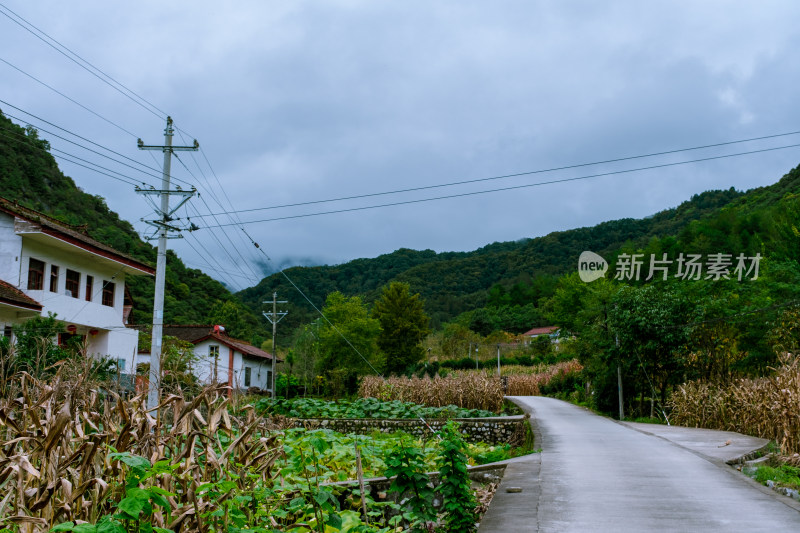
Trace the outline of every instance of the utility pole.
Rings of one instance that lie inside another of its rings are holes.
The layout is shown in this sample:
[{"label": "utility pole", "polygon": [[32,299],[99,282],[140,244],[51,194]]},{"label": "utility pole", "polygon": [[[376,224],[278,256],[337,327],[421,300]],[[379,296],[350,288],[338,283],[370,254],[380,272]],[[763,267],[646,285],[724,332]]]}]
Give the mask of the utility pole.
[{"label": "utility pole", "polygon": [[[139,150],[161,150],[164,154],[161,190],[135,188],[137,194],[143,194],[151,203],[161,218],[157,220],[143,220],[156,228],[158,244],[154,301],[148,397],[147,405],[149,409],[153,409],[159,404],[161,374],[160,365],[163,331],[163,316],[167,239],[183,237],[178,233],[183,229],[170,224],[173,214],[194,195],[196,191],[193,186],[192,191],[170,190],[171,155],[176,151],[197,151],[200,145],[196,139],[192,146],[172,146],[172,138],[174,133],[172,117],[167,117],[163,146],[145,145],[140,138],[137,142]],[[170,195],[183,197],[176,207],[170,209]],[[150,196],[159,196],[161,205],[156,205]],[[172,236],[168,232],[177,232]],[[152,237],[147,240],[152,240],[157,237]]]},{"label": "utility pole", "polygon": [[497,374],[499,378],[501,376],[500,357],[500,344],[498,343],[496,347],[497,349]]},{"label": "utility pole", "polygon": [[[279,321],[289,313],[286,311],[277,312],[277,304],[280,303],[284,304],[289,302],[287,301],[277,301],[277,292],[273,292],[273,298],[272,302],[273,306],[271,313],[263,312],[263,314],[271,323],[273,327],[272,336],[272,374],[270,386],[271,388],[271,398],[275,399],[276,395],[275,384],[276,378],[275,367],[275,363],[277,355],[276,344],[276,328]],[[288,389],[288,379],[287,381],[287,391]],[[263,303],[268,304],[268,301]]]},{"label": "utility pole", "polygon": [[[624,420],[623,403],[623,389],[621,371],[621,365],[618,361],[617,371],[618,383],[619,414],[619,420]],[[617,334],[616,339],[617,355],[619,359],[619,339]]]}]

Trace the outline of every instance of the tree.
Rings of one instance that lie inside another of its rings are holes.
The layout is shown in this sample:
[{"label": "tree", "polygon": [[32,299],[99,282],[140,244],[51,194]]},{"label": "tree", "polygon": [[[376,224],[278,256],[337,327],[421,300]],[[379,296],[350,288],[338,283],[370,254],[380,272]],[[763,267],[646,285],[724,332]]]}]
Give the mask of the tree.
[{"label": "tree", "polygon": [[344,385],[348,390],[355,389],[355,376],[382,372],[386,360],[378,347],[377,341],[381,330],[380,321],[370,317],[367,309],[360,297],[355,296],[348,298],[338,291],[328,295],[323,312],[326,320],[319,329],[319,346],[320,370],[333,378],[337,385]]},{"label": "tree", "polygon": [[410,287],[407,283],[393,282],[384,287],[380,297],[374,304],[372,316],[379,321],[381,329],[377,344],[386,356],[386,368],[388,372],[399,373],[409,366],[417,363],[423,359],[425,353],[421,343],[429,333],[428,325],[429,319],[424,310],[424,304],[419,294],[410,295]]},{"label": "tree", "polygon": [[689,302],[680,292],[662,284],[651,284],[639,288],[625,286],[617,293],[610,315],[610,321],[614,331],[619,337],[619,343],[621,351],[639,364],[641,368],[660,390],[661,404],[665,403],[667,388],[681,377],[681,373],[686,367],[686,356],[689,328],[681,325],[687,322],[690,310]]}]

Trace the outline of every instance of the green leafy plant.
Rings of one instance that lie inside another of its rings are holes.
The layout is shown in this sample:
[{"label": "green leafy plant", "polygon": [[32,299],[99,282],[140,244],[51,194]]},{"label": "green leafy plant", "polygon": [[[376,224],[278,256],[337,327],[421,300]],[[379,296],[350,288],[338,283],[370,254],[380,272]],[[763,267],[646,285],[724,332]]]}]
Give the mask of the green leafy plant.
[{"label": "green leafy plant", "polygon": [[462,533],[474,531],[476,519],[475,509],[476,501],[472,491],[467,470],[467,458],[464,452],[465,444],[458,430],[458,423],[449,420],[441,432],[440,454],[437,460],[437,464],[439,468],[440,482],[436,489],[436,493],[440,494],[443,499],[445,531]]},{"label": "green leafy plant", "polygon": [[412,531],[428,531],[428,523],[435,521],[436,517],[436,511],[432,504],[434,492],[430,486],[428,476],[424,474],[426,466],[423,453],[414,444],[410,439],[402,438],[392,449],[386,460],[387,467],[385,477],[394,477],[388,491],[397,493],[400,499],[407,497],[404,505],[409,511],[398,515],[408,523]]}]

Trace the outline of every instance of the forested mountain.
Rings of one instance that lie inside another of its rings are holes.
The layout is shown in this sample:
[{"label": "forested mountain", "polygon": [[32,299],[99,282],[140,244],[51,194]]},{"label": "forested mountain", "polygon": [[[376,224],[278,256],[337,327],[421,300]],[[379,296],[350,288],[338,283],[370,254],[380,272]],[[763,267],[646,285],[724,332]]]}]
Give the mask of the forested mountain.
[{"label": "forested mountain", "polygon": [[[382,287],[392,281],[408,282],[413,292],[420,292],[434,328],[462,314],[486,306],[537,304],[538,298],[549,296],[558,276],[575,271],[578,254],[589,249],[612,261],[620,251],[644,250],[648,253],[679,251],[753,253],[768,250],[775,258],[800,256],[798,232],[791,218],[798,214],[797,196],[800,191],[800,170],[794,169],[775,184],[742,193],[733,189],[703,192],[676,207],[643,219],[622,219],[519,241],[491,244],[471,252],[451,252],[417,251],[403,248],[375,258],[359,259],[335,266],[293,267],[285,272],[319,309],[330,292],[340,291],[346,295],[362,295],[367,303],[375,301]],[[0,195],[70,223],[85,225],[89,236],[152,264],[155,260],[155,248],[141,240],[129,223],[110,211],[102,198],[82,192],[71,179],[60,172],[45,140],[40,139],[35,130],[22,128],[0,115]],[[165,318],[168,323],[225,322],[237,336],[258,342],[266,333],[260,314],[264,301],[270,300],[274,291],[292,303],[282,326],[287,331],[318,318],[312,308],[280,272],[233,296],[221,283],[195,269],[187,268],[176,255],[169,253]],[[134,322],[147,322],[151,319],[153,279],[144,277],[131,280],[130,287],[135,306]]]},{"label": "forested mountain", "polygon": [[[320,308],[328,293],[338,290],[347,295],[364,295],[368,302],[375,301],[380,287],[391,281],[406,282],[423,297],[434,328],[464,312],[487,305],[490,289],[498,284],[510,290],[515,284],[531,285],[537,276],[558,275],[575,270],[578,256],[585,249],[612,257],[622,246],[643,247],[655,238],[676,235],[691,222],[714,213],[722,207],[741,197],[743,193],[731,190],[709,191],[696,195],[676,208],[665,210],[644,219],[623,219],[602,223],[595,226],[551,233],[546,236],[512,242],[494,243],[471,252],[455,253],[441,253],[403,249],[371,259],[360,259],[334,266],[297,267],[286,270],[288,276]],[[281,274],[277,273],[265,278],[256,286],[238,293],[245,303],[255,310],[276,291],[282,296],[290,296],[293,311],[285,320],[287,326],[294,326],[315,319],[312,309]]]},{"label": "forested mountain", "polygon": [[[61,172],[49,150],[49,143],[39,137],[35,129],[19,127],[0,113],[0,195],[70,224],[84,226],[89,236],[148,263],[155,264],[156,252],[154,247],[140,239],[131,224],[109,209],[103,198],[83,192],[72,179]],[[215,315],[220,318],[228,316],[235,320],[234,332],[249,340],[263,330],[257,315],[245,306],[218,281],[195,269],[187,268],[174,253],[168,251],[165,304],[165,322],[174,324],[207,323]],[[152,319],[154,279],[145,275],[128,278],[127,284],[134,302],[132,322],[149,323]]]}]

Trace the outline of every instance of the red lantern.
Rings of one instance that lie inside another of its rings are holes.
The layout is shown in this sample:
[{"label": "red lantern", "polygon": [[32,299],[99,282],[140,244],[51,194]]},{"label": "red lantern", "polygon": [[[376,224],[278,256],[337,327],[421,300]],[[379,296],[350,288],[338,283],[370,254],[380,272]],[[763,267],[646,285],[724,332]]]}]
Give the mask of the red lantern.
[{"label": "red lantern", "polygon": [[66,329],[71,333],[75,333],[77,329],[77,326],[75,325],[68,325]]},{"label": "red lantern", "polygon": [[94,336],[98,334],[98,330],[96,329],[91,329],[89,332],[90,335]]}]

